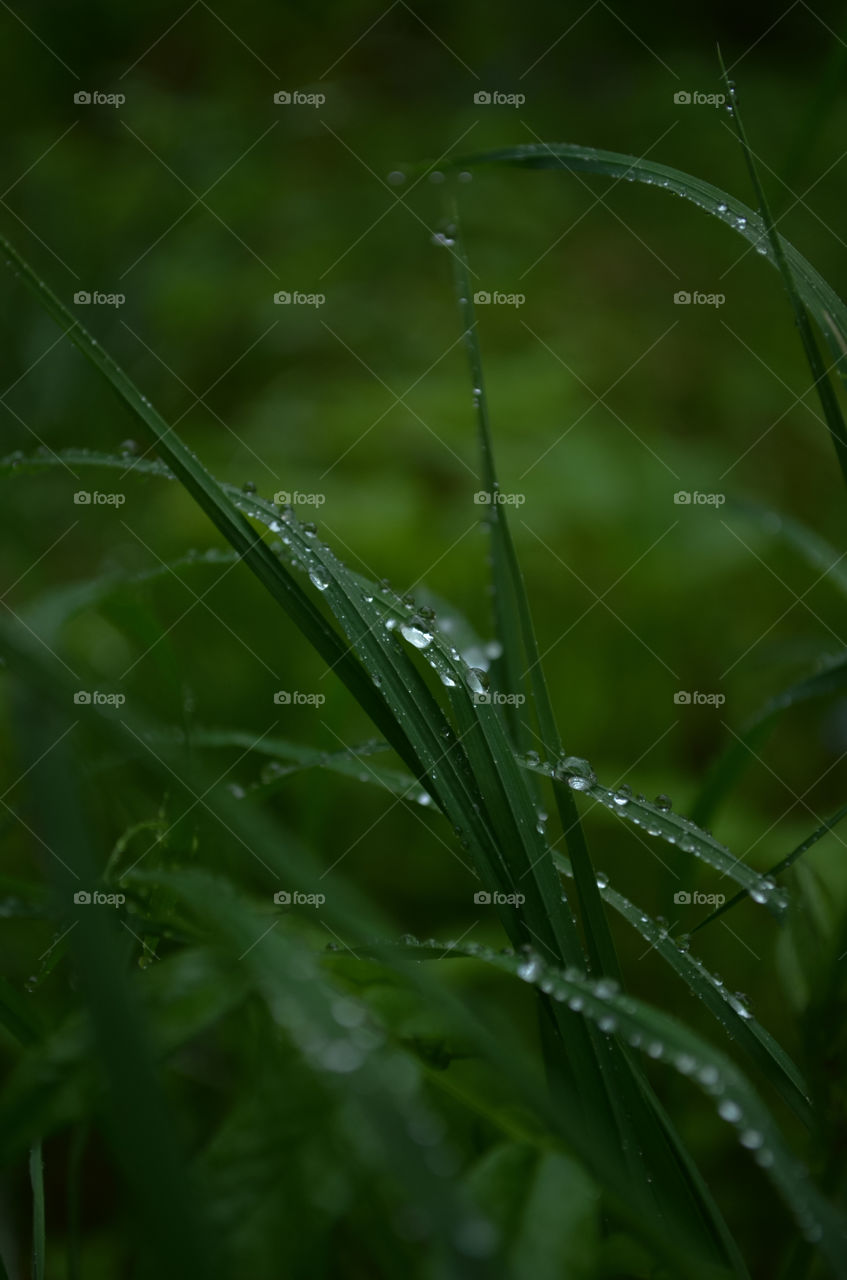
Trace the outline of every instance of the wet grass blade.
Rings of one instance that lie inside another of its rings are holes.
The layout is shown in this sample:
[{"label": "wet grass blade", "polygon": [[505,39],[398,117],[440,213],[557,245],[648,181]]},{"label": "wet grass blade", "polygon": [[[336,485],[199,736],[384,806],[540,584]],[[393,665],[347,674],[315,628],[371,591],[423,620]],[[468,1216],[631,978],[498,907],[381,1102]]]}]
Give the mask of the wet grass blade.
[{"label": "wet grass blade", "polygon": [[[729,78],[719,53],[722,73],[729,97],[728,108],[754,190],[773,259],[779,270],[790,302],[817,393],[832,437],[843,476],[847,482],[847,432],[839,403],[829,379],[828,373],[817,344],[806,307],[796,284],[794,271],[784,248],[782,239],[777,233],[770,208],[746,134],[738,105],[736,86]],[[840,334],[843,348],[845,332],[842,327]]]},{"label": "wet grass blade", "polygon": [[[836,827],[847,815],[847,805],[842,806],[794,849],[767,872],[767,878],[772,881],[790,867],[821,839]],[[692,934],[698,931],[730,910],[748,897],[748,893],[741,891],[723,904],[692,930]]]},{"label": "wet grass blade", "polygon": [[[512,146],[462,157],[452,162],[451,167],[466,169],[483,164],[499,164],[530,170],[550,170],[586,172],[624,181],[635,181],[659,188],[686,199],[732,228],[776,267],[778,263],[764,219],[743,202],[711,184],[678,169],[635,156],[571,144],[547,143]],[[780,235],[779,244],[800,297],[824,335],[841,379],[847,386],[847,308],[835,292],[803,256]]]},{"label": "wet grass blade", "polygon": [[39,1140],[33,1144],[30,1153],[29,1166],[33,1205],[32,1224],[33,1256],[33,1280],[45,1280],[46,1223],[45,1210],[44,1177],[42,1145]]},{"label": "wet grass blade", "polygon": [[[776,892],[766,877],[748,867],[711,835],[691,820],[632,793],[628,786],[614,790],[601,785],[592,773],[585,773],[585,761],[575,760],[560,771],[571,778],[579,794],[589,796],[622,820],[633,823],[651,837],[658,837],[703,861],[744,887],[755,901],[765,904],[772,913],[778,916],[784,911],[787,904],[783,894]],[[549,764],[523,759],[522,767],[550,776],[555,767]]]},{"label": "wet grass blade", "polygon": [[[737,1132],[739,1142],[771,1180],[794,1217],[804,1238],[814,1242],[838,1277],[847,1277],[847,1223],[841,1213],[824,1199],[812,1183],[807,1170],[788,1147],[775,1122],[744,1075],[729,1058],[677,1020],[650,1005],[622,994],[608,979],[594,979],[578,973],[558,970],[536,955],[522,959],[506,956],[481,946],[459,944],[451,949],[448,956],[466,955],[540,988],[549,987],[554,999],[566,1003],[606,1033],[621,1039],[654,1061],[662,1061],[705,1091],[720,1118]],[[443,960],[444,948],[421,946],[409,948],[416,953]]]},{"label": "wet grass blade", "polygon": [[[729,1036],[763,1072],[772,1085],[808,1128],[813,1122],[808,1087],[796,1065],[782,1047],[757,1020],[746,1005],[729,991],[679,940],[673,938],[667,929],[613,888],[609,883],[600,888],[604,901],[629,924],[689,988],[721,1025]],[[573,872],[569,861],[563,854],[555,853],[554,858],[561,872],[571,879]]]},{"label": "wet grass blade", "polygon": [[[484,484],[490,498],[486,511],[491,533],[492,553],[492,578],[499,638],[506,659],[509,688],[519,694],[529,676],[540,738],[546,752],[557,760],[562,753],[562,745],[539,656],[530,607],[504,505],[496,500],[501,492],[496,468],[471,278],[457,210],[453,209],[455,223],[452,260],[470,367]],[[590,961],[596,970],[620,978],[619,966],[577,809],[567,785],[555,785],[555,798],[575,873],[578,899]],[[525,664],[527,670],[520,674],[520,667]]]}]

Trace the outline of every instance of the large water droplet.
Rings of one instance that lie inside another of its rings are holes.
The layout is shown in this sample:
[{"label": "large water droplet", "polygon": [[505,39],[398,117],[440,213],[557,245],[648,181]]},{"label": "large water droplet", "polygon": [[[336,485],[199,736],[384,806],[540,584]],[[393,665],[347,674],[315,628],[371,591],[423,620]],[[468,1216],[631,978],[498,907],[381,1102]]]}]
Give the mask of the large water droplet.
[{"label": "large water droplet", "polygon": [[321,568],[315,567],[309,573],[309,577],[314,586],[320,591],[325,591],[329,585],[329,580]]},{"label": "large water droplet", "polygon": [[431,633],[412,623],[403,623],[400,628],[401,635],[411,644],[418,649],[426,649],[431,643],[433,638]]}]

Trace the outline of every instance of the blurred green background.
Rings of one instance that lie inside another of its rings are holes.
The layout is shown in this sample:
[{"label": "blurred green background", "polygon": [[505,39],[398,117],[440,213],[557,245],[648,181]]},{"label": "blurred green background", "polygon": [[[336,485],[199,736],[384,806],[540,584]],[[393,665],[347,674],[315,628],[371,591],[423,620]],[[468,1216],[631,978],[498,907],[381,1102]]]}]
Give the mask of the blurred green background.
[{"label": "blurred green background", "polygon": [[[150,3],[4,6],[0,58],[7,116],[0,214],[3,230],[67,302],[79,291],[125,294],[124,306],[78,306],[77,314],[222,480],[326,497],[316,516],[323,536],[351,566],[415,595],[422,585],[465,610],[485,639],[491,635],[472,403],[447,250],[436,244],[448,200],[457,198],[477,288],[526,296],[522,306],[480,306],[478,316],[503,491],[525,497],[512,521],[567,750],[589,758],[603,781],[668,793],[686,813],[711,761],[766,698],[845,645],[839,595],[780,541],[731,508],[748,498],[805,521],[843,548],[842,484],[778,276],[743,240],[692,206],[657,189],[565,174],[475,168],[461,181],[445,162],[490,147],[539,141],[577,142],[670,163],[755,203],[724,112],[673,100],[677,92],[719,93],[716,40],[737,83],[748,130],[784,233],[843,296],[845,277],[841,7],[793,7],[769,27],[737,6],[641,9],[480,5],[205,5]],[[245,571],[200,566],[145,586],[131,608],[83,611],[64,634],[65,655],[92,688],[115,689],[162,721],[275,733],[330,751],[372,735],[371,726]],[[4,605],[22,615],[43,591],[119,568],[139,573],[219,540],[182,488],[153,478],[54,469],[3,479]],[[320,860],[366,888],[403,932],[496,939],[496,925],[473,910],[471,880],[433,815],[317,771],[294,776],[272,802]],[[4,453],[82,446],[111,451],[136,432],[129,417],[9,274],[2,310]],[[772,865],[842,800],[847,703],[792,710],[719,817],[714,832],[758,869]],[[754,997],[765,1024],[792,1040],[773,973],[776,931],[749,904],[703,942],[702,957]],[[594,857],[620,888],[673,923],[679,859],[598,812],[587,816]],[[102,859],[125,827],[154,813],[162,798],[129,768],[102,794]],[[672,1007],[678,993],[635,939],[620,937],[636,990]],[[21,925],[10,931],[10,969],[22,982],[46,943]],[[238,787],[257,780],[257,759],[221,752],[213,765]],[[841,842],[831,839],[813,856],[837,898]],[[121,509],[73,505],[78,488],[125,492]],[[324,693],[324,707],[274,705],[277,688]],[[676,490],[725,494],[724,507],[675,505]],[[678,689],[722,694],[724,707],[675,705]],[[678,290],[725,294],[722,307],[674,305]],[[31,872],[32,852],[18,827],[8,868]],[[324,294],[323,306],[274,305],[275,292]],[[478,91],[525,95],[521,106],[476,104]],[[325,95],[322,106],[275,103],[278,91]],[[10,781],[26,767],[6,734],[3,749]],[[122,106],[73,101],[78,92],[125,95]],[[428,161],[445,180],[416,177]],[[151,649],[150,617],[166,634]]]}]

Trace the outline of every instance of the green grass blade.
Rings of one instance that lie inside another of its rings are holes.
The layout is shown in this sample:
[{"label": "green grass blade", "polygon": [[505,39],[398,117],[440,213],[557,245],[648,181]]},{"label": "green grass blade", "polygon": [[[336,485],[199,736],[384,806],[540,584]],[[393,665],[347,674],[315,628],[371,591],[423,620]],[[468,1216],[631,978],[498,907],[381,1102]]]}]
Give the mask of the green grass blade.
[{"label": "green grass blade", "polygon": [[692,810],[692,821],[702,825],[709,823],[730,789],[738,780],[748,765],[753,761],[782,715],[793,706],[842,692],[847,686],[847,655],[840,655],[827,661],[822,670],[792,684],[769,699],[742,727],[708,769]]},{"label": "green grass blade", "polygon": [[[811,848],[838,825],[847,814],[847,805],[844,805],[828,818],[787,855],[773,866],[767,873],[767,877],[772,881],[783,872],[788,869]],[[748,896],[745,891],[741,891],[715,910],[691,932],[696,932],[734,907]]]},{"label": "green grass blade", "polygon": [[33,1280],[45,1280],[46,1225],[43,1158],[41,1141],[33,1143],[30,1153],[29,1166],[33,1205],[32,1225]]},{"label": "green grass blade", "polygon": [[[562,754],[562,745],[539,655],[530,607],[504,505],[493,500],[501,493],[495,462],[472,285],[457,210],[454,210],[455,223],[452,259],[469,360],[485,490],[492,498],[485,510],[490,527],[492,550],[492,578],[499,638],[508,664],[509,689],[519,694],[528,675],[542,743],[546,752],[557,758]],[[620,979],[620,970],[575,801],[567,787],[555,785],[554,790],[564,834],[575,871],[578,899],[590,960],[595,969]],[[527,673],[520,673],[521,650]]]},{"label": "green grass blade", "polygon": [[[651,837],[658,837],[705,862],[746,889],[754,901],[765,904],[772,913],[778,916],[784,911],[787,904],[783,894],[775,892],[765,876],[750,869],[713,836],[689,819],[631,792],[629,786],[613,790],[600,784],[592,772],[585,772],[586,761],[576,760],[571,764],[558,766],[559,773],[571,778],[579,794],[589,796],[622,820],[633,823]],[[550,776],[556,771],[557,766],[525,758],[519,761],[522,767]]]},{"label": "green grass blade", "polygon": [[446,959],[443,947],[426,945],[408,948],[421,956],[444,962],[463,954],[539,987],[549,987],[554,999],[566,1003],[606,1033],[621,1039],[654,1061],[662,1061],[701,1088],[711,1100],[719,1117],[737,1131],[740,1143],[769,1177],[796,1220],[804,1237],[815,1243],[837,1276],[847,1278],[847,1220],[817,1191],[807,1171],[788,1146],[773,1118],[741,1071],[726,1056],[680,1022],[652,1006],[620,993],[618,986],[606,978],[594,979],[578,972],[557,970],[535,954],[524,958],[505,956],[486,947],[460,944],[450,949]]},{"label": "green grass blade", "polygon": [[793,270],[783,247],[782,239],[777,233],[767,197],[761,182],[739,110],[735,83],[729,79],[721,58],[721,69],[729,97],[729,111],[759,205],[759,209],[773,258],[779,270],[790,302],[814,383],[833,441],[843,476],[847,482],[847,431],[840,407],[816,341],[807,310],[796,285]]},{"label": "green grass blade", "polygon": [[[531,170],[551,170],[586,172],[626,181],[637,181],[672,193],[689,201],[726,224],[751,244],[774,266],[778,265],[764,220],[747,205],[712,184],[672,167],[639,157],[571,144],[528,144],[503,148],[461,157],[452,162],[452,167],[466,169],[483,164],[499,164]],[[847,385],[847,307],[805,258],[783,237],[778,239],[800,297],[823,333],[842,381]]]},{"label": "green grass blade", "polygon": [[[703,1003],[732,1039],[763,1072],[773,1086],[808,1128],[813,1124],[808,1087],[796,1065],[782,1047],[757,1020],[746,1005],[735,996],[684,946],[672,937],[668,930],[607,883],[601,890],[603,898],[645,941]],[[564,855],[556,853],[554,858],[561,872],[572,878],[572,866]]]}]

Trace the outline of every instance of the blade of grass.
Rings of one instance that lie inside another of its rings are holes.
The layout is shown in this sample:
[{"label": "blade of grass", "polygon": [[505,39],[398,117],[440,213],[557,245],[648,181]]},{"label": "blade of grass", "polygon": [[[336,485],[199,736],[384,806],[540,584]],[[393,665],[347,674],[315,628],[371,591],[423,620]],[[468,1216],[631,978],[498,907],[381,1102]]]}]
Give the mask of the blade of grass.
[{"label": "blade of grass", "polygon": [[[587,172],[620,180],[637,181],[676,194],[721,220],[758,249],[774,266],[778,266],[763,218],[738,199],[707,182],[675,168],[634,156],[571,144],[543,143],[507,147],[458,158],[450,162],[450,167],[468,169],[481,164],[500,164],[527,169]],[[842,381],[847,385],[847,307],[805,258],[784,237],[779,237],[780,246],[789,266],[800,296],[824,334]]]},{"label": "blade of grass", "polygon": [[[787,855],[773,866],[767,873],[768,878],[772,880],[790,867],[821,839],[836,827],[847,814],[847,804],[841,807]],[[737,905],[749,895],[742,890],[714,911],[692,930],[692,935]]]},{"label": "blade of grass", "polygon": [[801,298],[781,238],[777,233],[767,197],[761,182],[739,110],[735,83],[729,78],[718,50],[722,74],[729,98],[728,108],[759,206],[759,210],[774,260],[779,270],[791,305],[806,357],[833,442],[843,475],[847,483],[847,432],[841,410],[817,344],[806,307]]},{"label": "blade of grass", "polygon": [[32,1224],[32,1236],[33,1274],[34,1280],[45,1280],[46,1219],[45,1212],[44,1177],[42,1146],[40,1140],[31,1146],[29,1166],[33,1205]]}]

